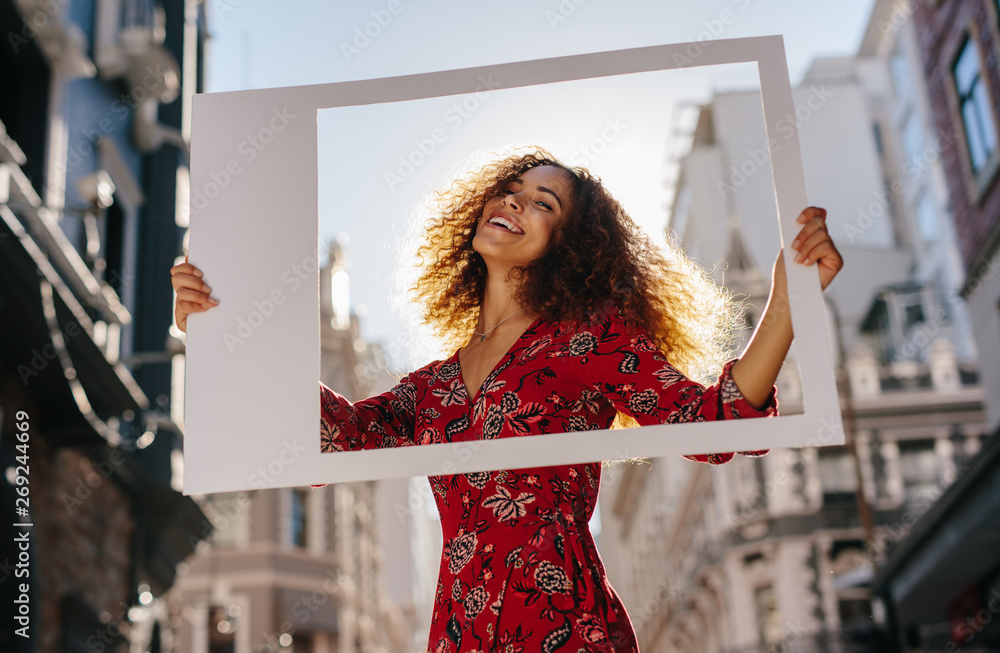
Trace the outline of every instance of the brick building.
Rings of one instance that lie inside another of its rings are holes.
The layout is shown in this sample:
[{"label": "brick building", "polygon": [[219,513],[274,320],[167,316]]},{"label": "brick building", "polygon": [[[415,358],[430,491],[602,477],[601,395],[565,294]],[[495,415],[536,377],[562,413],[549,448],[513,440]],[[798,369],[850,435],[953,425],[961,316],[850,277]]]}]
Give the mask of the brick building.
[{"label": "brick building", "polygon": [[982,381],[989,400],[987,410],[991,428],[1000,427],[1000,332],[1000,188],[1000,109],[1000,30],[998,26],[998,4],[993,0],[953,0],[948,2],[913,2],[912,7],[936,129],[941,133],[953,135],[955,146],[942,149],[941,157],[966,274],[962,290],[972,316],[982,363]]}]

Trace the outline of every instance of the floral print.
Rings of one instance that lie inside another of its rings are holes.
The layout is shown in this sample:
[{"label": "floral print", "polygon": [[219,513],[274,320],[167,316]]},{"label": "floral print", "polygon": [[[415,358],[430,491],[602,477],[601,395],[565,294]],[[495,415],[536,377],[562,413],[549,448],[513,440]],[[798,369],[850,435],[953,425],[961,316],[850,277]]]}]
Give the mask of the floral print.
[{"label": "floral print", "polygon": [[534,495],[529,493],[522,493],[515,499],[505,487],[500,487],[498,493],[484,500],[481,504],[485,507],[493,509],[493,513],[499,522],[507,522],[522,517],[526,514],[526,505],[534,501],[535,499]]},{"label": "floral print", "polygon": [[[497,438],[608,428],[619,410],[643,424],[684,422],[777,415],[774,389],[761,411],[746,403],[729,374],[734,361],[727,362],[717,383],[707,388],[686,378],[668,363],[644,330],[627,323],[613,307],[585,324],[536,320],[520,337],[484,381],[480,392],[471,398],[463,382],[457,352],[445,361],[436,361],[406,376],[391,391],[353,404],[323,385],[319,448],[324,452]],[[441,517],[444,541],[428,647],[436,653],[499,651],[510,653],[638,651],[627,611],[608,580],[587,524],[595,508],[600,479],[600,463],[585,464],[436,476],[429,479]],[[728,462],[732,452],[687,457],[714,464]]]}]

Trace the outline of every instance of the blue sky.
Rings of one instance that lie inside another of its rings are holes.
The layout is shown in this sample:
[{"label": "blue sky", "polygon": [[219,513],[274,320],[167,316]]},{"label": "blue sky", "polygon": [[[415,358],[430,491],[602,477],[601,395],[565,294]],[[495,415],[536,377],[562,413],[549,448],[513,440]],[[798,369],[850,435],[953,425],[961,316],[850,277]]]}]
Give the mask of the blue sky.
[{"label": "blue sky", "polygon": [[[414,225],[414,207],[459,168],[467,157],[507,145],[530,143],[543,145],[568,162],[585,165],[602,177],[637,222],[653,234],[662,233],[672,192],[670,159],[684,144],[673,135],[686,127],[678,103],[706,101],[712,91],[755,86],[756,67],[743,65],[646,74],[486,93],[476,98],[451,98],[329,110],[320,112],[320,243],[345,233],[349,236],[352,305],[365,308],[364,336],[384,343],[402,369],[425,363],[436,353],[411,344],[420,339],[390,305],[394,295],[393,274]],[[215,0],[209,4],[208,88],[209,92],[339,82],[697,40],[783,34],[793,85],[815,57],[852,55],[857,49],[874,0],[778,2],[774,0],[711,0],[700,2],[577,0],[493,3],[390,0],[325,2],[306,0],[267,3],[262,0]],[[410,172],[400,159],[423,161]],[[436,133],[439,141],[430,152],[428,141]],[[426,156],[413,155],[422,145]]]}]

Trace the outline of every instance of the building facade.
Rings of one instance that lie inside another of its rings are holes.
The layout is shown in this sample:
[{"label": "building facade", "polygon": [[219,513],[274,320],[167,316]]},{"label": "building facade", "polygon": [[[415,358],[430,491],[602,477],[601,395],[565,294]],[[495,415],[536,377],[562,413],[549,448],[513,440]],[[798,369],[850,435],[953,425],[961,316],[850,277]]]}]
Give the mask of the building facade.
[{"label": "building facade", "polygon": [[1000,37],[997,2],[963,0],[945,3],[914,2],[911,9],[921,53],[922,70],[927,82],[935,129],[953,137],[954,146],[941,149],[941,159],[964,269],[961,293],[967,304],[979,350],[983,386],[989,398],[987,410],[991,430],[1000,426],[1000,353],[1000,266],[998,248],[1000,241],[1000,156],[998,137],[1000,133]]},{"label": "building facade", "polygon": [[950,146],[941,149],[944,179],[959,241],[963,276],[959,291],[968,309],[980,361],[989,436],[981,454],[968,462],[960,477],[890,554],[875,576],[876,602],[884,616],[888,651],[1000,651],[1000,556],[994,543],[1000,539],[1000,275],[1000,149],[997,144],[1000,127],[1000,21],[995,0],[961,0],[954,2],[900,4],[911,14],[920,53],[919,65],[926,77],[935,130],[949,136]]},{"label": "building facade", "polygon": [[4,564],[25,563],[5,572],[0,598],[29,618],[24,635],[0,628],[0,650],[13,651],[169,650],[173,622],[164,597],[174,581],[176,567],[211,529],[197,504],[181,494],[180,411],[183,377],[176,366],[179,342],[170,334],[173,295],[167,271],[181,252],[185,211],[178,184],[188,166],[187,116],[184,108],[201,85],[205,31],[203,7],[192,0],[76,0],[55,3],[5,0],[0,3],[0,233],[0,445],[5,473],[0,480],[6,523],[31,524],[15,527],[22,540],[4,539],[0,552]]},{"label": "building facade", "polygon": [[[881,615],[871,609],[875,567],[972,462],[989,434],[972,320],[961,298],[962,273],[942,161],[951,141],[937,131],[922,79],[916,29],[904,3],[877,1],[857,56],[816,60],[794,92],[810,204],[827,207],[829,230],[845,259],[845,269],[825,293],[834,337],[847,446],[776,450],[761,459],[739,458],[717,469],[671,459],[645,465],[612,467],[604,480],[602,555],[634,621],[643,651],[882,651]],[[765,303],[778,240],[759,93],[751,91],[719,94],[699,110],[690,151],[682,161],[670,224],[690,253],[735,292],[749,296],[748,327],[754,326]],[[794,345],[777,381],[782,414],[801,411]]]}]

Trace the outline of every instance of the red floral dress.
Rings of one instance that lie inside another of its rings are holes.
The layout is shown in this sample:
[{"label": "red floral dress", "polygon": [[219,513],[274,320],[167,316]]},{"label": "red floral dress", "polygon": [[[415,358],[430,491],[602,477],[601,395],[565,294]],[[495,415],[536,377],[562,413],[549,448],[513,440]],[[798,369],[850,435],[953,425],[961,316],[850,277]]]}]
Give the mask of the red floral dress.
[{"label": "red floral dress", "polygon": [[[324,452],[484,439],[608,428],[619,410],[633,416],[643,425],[777,415],[774,388],[763,410],[756,410],[744,400],[729,373],[735,360],[727,362],[717,383],[707,388],[686,378],[666,361],[644,330],[628,324],[615,309],[584,325],[537,320],[525,331],[486,378],[478,395],[471,400],[462,381],[458,353],[411,373],[389,392],[353,404],[324,386],[322,390],[321,448]],[[591,463],[430,477],[430,482],[441,517],[444,542],[428,648],[434,652],[637,651],[636,639],[625,608],[610,584],[588,527],[597,500],[601,463]],[[725,463],[733,453],[690,456],[702,462]]]}]

